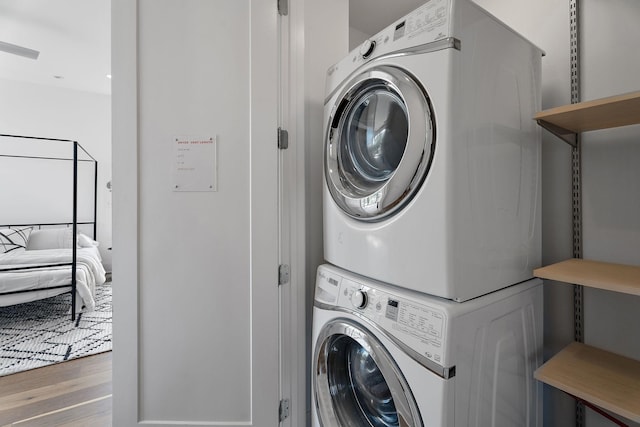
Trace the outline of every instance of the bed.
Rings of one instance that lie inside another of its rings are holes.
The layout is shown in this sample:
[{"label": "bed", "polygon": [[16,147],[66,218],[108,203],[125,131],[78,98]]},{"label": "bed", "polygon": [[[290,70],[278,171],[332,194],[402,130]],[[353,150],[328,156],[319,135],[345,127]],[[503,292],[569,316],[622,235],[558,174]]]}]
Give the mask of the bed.
[{"label": "bed", "polygon": [[[0,160],[4,161],[0,168],[0,172],[11,168],[10,186],[2,186],[10,191],[23,182],[14,177],[24,172],[28,182],[34,167],[41,171],[46,170],[46,162],[54,163],[50,170],[65,174],[60,187],[65,187],[69,194],[69,207],[58,213],[50,202],[59,198],[56,193],[52,199],[53,190],[46,186],[53,178],[45,174],[40,181],[31,180],[34,186],[46,188],[43,195],[20,192],[18,197],[14,195],[9,199],[28,202],[29,206],[16,213],[2,211],[3,215],[37,214],[69,216],[70,222],[0,225],[0,307],[28,302],[46,298],[67,292],[71,293],[71,319],[75,320],[76,312],[94,310],[95,287],[105,282],[106,275],[95,238],[97,231],[96,215],[97,163],[76,141],[0,134],[0,142],[10,142],[0,146]],[[53,143],[63,145],[63,154],[40,154],[37,150],[49,149]],[[80,163],[86,163],[90,169],[89,177],[79,177],[79,173],[87,168]],[[79,212],[88,212],[88,221],[78,221]],[[80,193],[87,192],[86,201],[79,206]],[[41,145],[35,148],[29,144],[34,141]],[[22,162],[17,165],[5,162]],[[21,154],[26,147],[27,154]]]},{"label": "bed", "polygon": [[[18,229],[21,234],[33,235],[34,239],[27,239],[24,247],[18,247],[0,254],[0,306],[7,306],[46,298],[71,291],[72,287],[72,274],[75,269],[75,296],[71,312],[90,311],[95,307],[95,287],[106,282],[106,273],[102,265],[97,243],[84,234],[79,234],[75,257],[76,261],[74,269],[72,248],[67,243],[57,244],[55,236],[71,234],[71,227],[58,229],[46,229],[31,231],[24,226],[14,228],[0,229],[0,242],[4,242],[4,249],[8,246],[6,237],[14,237],[10,240],[14,242]],[[47,240],[55,244],[48,245],[34,244],[34,240],[41,243]]]}]

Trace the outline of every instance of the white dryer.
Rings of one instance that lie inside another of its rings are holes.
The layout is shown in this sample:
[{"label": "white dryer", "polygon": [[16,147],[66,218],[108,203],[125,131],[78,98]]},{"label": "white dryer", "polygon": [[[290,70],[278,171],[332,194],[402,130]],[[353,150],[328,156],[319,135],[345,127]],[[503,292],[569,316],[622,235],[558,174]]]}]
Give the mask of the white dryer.
[{"label": "white dryer", "polygon": [[540,72],[542,51],[469,0],[431,0],[423,6],[385,29],[328,70],[325,107],[324,212],[325,259],[332,264],[389,283],[461,302],[531,278],[541,259],[540,204],[540,130],[531,117],[540,107]]},{"label": "white dryer", "polygon": [[542,426],[542,385],[534,380],[533,373],[542,361],[542,281],[534,279],[470,301],[460,303],[382,284],[325,264],[318,269],[313,314],[312,339],[312,427],[470,427]]}]

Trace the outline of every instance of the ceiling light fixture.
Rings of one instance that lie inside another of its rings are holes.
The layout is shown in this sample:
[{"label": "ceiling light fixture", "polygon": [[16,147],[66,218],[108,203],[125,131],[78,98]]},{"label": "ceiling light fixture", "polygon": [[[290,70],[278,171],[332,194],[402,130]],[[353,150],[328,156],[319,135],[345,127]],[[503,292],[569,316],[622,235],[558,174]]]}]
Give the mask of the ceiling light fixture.
[{"label": "ceiling light fixture", "polygon": [[107,79],[111,79],[112,77],[112,75],[111,74],[107,74],[106,77]]},{"label": "ceiling light fixture", "polygon": [[2,51],[13,54],[36,60],[38,57],[40,52],[35,50],[4,42],[0,41],[0,51]]}]

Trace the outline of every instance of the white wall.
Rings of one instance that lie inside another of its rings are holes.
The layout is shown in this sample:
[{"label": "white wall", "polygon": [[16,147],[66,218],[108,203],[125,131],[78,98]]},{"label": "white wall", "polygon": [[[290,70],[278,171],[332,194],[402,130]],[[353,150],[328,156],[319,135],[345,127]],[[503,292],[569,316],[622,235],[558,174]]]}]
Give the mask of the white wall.
[{"label": "white wall", "polygon": [[[640,265],[640,167],[640,125],[583,134],[583,257],[610,262]],[[582,99],[587,100],[639,90],[640,62],[637,43],[640,38],[640,3],[635,0],[582,0],[581,18],[582,30]],[[585,342],[640,361],[640,335],[635,327],[640,324],[640,297],[585,288]],[[612,424],[588,410],[587,421],[589,427],[611,426]],[[640,423],[629,423],[639,427]]]},{"label": "white wall", "polygon": [[[106,188],[106,184],[111,178],[111,95],[91,93],[0,79],[0,133],[74,140],[79,142],[98,162],[98,205],[97,209],[98,239],[106,270],[111,271],[111,253],[106,249],[112,246],[111,205],[111,192]],[[0,212],[0,224],[23,222],[26,217],[29,222],[67,221],[71,219],[71,210],[67,197],[60,205],[54,200],[45,200],[48,207],[46,211],[34,212],[18,199],[4,205]],[[31,177],[44,181],[48,179],[47,170],[39,166],[32,169],[36,175]],[[60,221],[59,211],[68,211],[69,218]],[[45,187],[45,191],[49,197],[57,189]],[[79,173],[79,179],[94,178],[90,175]],[[3,187],[9,183],[2,182]]]},{"label": "white wall", "polygon": [[[348,54],[348,0],[333,0],[331,7],[323,3],[309,1],[305,2],[305,61],[304,76],[305,98],[305,152],[307,231],[307,279],[312,301],[315,282],[316,267],[323,262],[322,225],[322,182],[324,150],[324,129],[323,112],[325,96],[325,84],[326,72],[330,66],[336,63]],[[327,18],[324,11],[330,11],[332,26],[326,26]]]},{"label": "white wall", "polygon": [[[640,265],[640,180],[640,170],[637,166],[640,156],[640,125],[627,128],[587,133],[583,135],[583,257],[607,261]],[[640,4],[633,0],[600,1],[582,0],[579,18],[581,35],[581,97],[582,101],[638,90],[638,76],[640,72],[640,58],[636,53],[640,30],[637,23],[640,18]],[[544,49],[548,55],[543,59],[543,109],[570,103],[569,44],[569,1],[546,0],[542,1],[476,0],[479,4]],[[571,216],[570,147],[553,136],[543,131],[543,265],[571,257]],[[640,298],[585,288],[585,342],[640,360],[640,345],[632,325],[640,324]],[[547,283],[545,287],[545,358],[549,358],[573,338],[572,287],[565,284]],[[545,386],[545,425],[571,425],[573,421],[573,401],[555,389]],[[613,425],[608,421],[587,409],[588,427]]]},{"label": "white wall", "polygon": [[[246,190],[250,179],[249,163],[245,160],[250,156],[248,116],[249,110],[249,54],[237,55],[235,51],[249,52],[249,33],[242,24],[249,20],[246,2],[227,2],[216,6],[191,0],[187,9],[181,12],[179,2],[163,1],[161,6],[147,0],[139,2],[139,53],[140,135],[139,186],[140,190],[140,316],[142,323],[139,345],[141,361],[140,374],[141,418],[149,420],[184,420],[241,419],[250,418],[250,404],[233,404],[215,393],[220,384],[227,384],[228,392],[241,397],[250,397],[250,342],[246,338],[251,316],[248,305],[240,302],[250,300],[249,274],[250,236],[249,232],[250,200]],[[172,192],[173,138],[182,135],[218,138],[218,192]],[[177,360],[186,367],[169,369],[161,376],[156,375]],[[171,399],[170,383],[175,390],[181,390],[182,398]],[[208,324],[208,337],[196,326]],[[174,31],[162,31],[175,19]],[[166,313],[180,314],[167,323]],[[199,366],[198,380],[194,382],[194,366]],[[202,32],[189,30],[189,26],[201,28]],[[233,43],[221,40],[225,33]],[[186,396],[194,400],[187,405]],[[226,66],[217,67],[218,60]],[[205,15],[208,25],[201,20]]]},{"label": "white wall", "polygon": [[[315,288],[316,268],[324,261],[323,248],[322,204],[324,129],[323,113],[325,94],[325,79],[327,69],[348,54],[348,0],[332,0],[328,2],[306,1],[305,3],[304,77],[305,99],[304,113],[305,127],[305,164],[306,244],[306,303],[307,315],[306,322],[307,340],[305,340],[307,367],[311,362],[311,315]],[[310,382],[308,380],[306,393],[307,411],[310,411]],[[308,368],[307,375],[311,372]],[[306,416],[310,417],[310,412]],[[331,25],[326,24],[330,21]]]},{"label": "white wall", "polygon": [[349,52],[355,48],[366,40],[372,35],[365,33],[353,27],[349,27]]}]

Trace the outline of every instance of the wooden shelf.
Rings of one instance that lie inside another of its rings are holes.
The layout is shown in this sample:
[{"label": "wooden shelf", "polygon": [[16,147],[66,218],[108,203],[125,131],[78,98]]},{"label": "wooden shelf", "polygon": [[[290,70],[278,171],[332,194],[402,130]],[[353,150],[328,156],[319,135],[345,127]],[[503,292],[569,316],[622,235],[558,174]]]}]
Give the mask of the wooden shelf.
[{"label": "wooden shelf", "polygon": [[[552,358],[535,372],[535,378],[574,396],[609,419],[607,411],[640,423],[640,362],[580,343],[573,343]],[[578,147],[578,134],[582,132],[640,124],[640,91],[550,109],[537,113],[534,117],[538,124],[573,146],[575,151]],[[534,275],[539,278],[548,279],[640,296],[640,267],[579,259],[572,259],[534,270]],[[573,163],[573,180],[579,179],[580,165]],[[576,201],[580,204],[580,194]],[[578,220],[577,227],[582,227]],[[574,210],[576,205],[574,196]]]},{"label": "wooden shelf", "polygon": [[534,270],[534,276],[545,279],[549,279],[559,281],[618,292],[640,296],[640,267],[627,265],[608,263],[590,260],[578,259],[570,259],[565,261],[540,268]]},{"label": "wooden shelf", "polygon": [[542,366],[534,374],[535,378],[579,398],[594,404],[604,409],[636,422],[640,422],[640,362],[580,343],[572,343]]},{"label": "wooden shelf", "polygon": [[567,130],[573,133],[630,125],[640,123],[640,91],[630,93],[557,107],[539,112],[534,116],[534,120],[541,120]]}]

